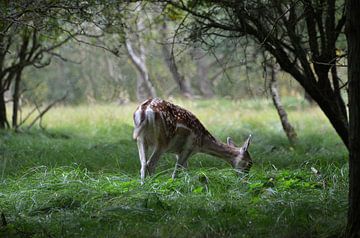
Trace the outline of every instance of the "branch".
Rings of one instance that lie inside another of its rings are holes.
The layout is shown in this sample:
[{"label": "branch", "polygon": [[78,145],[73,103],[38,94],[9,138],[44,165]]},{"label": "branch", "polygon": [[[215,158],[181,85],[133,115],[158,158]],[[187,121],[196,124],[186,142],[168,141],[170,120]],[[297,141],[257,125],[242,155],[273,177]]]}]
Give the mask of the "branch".
[{"label": "branch", "polygon": [[17,126],[17,128],[18,128],[27,121],[27,120],[38,108],[36,105],[25,117]]},{"label": "branch", "polygon": [[[225,71],[229,70],[230,69],[236,68],[247,64],[245,63],[239,63],[237,64],[229,65],[224,68],[223,67],[211,77],[210,76],[209,81],[213,82],[211,81],[213,81],[222,74],[226,72]],[[230,77],[228,76],[227,76],[228,78]],[[231,80],[230,81],[231,83]]]},{"label": "branch", "polygon": [[272,28],[271,29],[268,33],[264,39],[260,44],[262,46],[267,39],[273,32],[274,31],[276,26],[281,19],[291,10],[296,6],[299,1],[300,3],[300,0],[297,1],[285,11],[277,18],[273,24]]},{"label": "branch", "polygon": [[64,100],[65,100],[68,95],[68,92],[66,92],[66,94],[62,97],[54,101],[50,104],[42,111],[39,114],[30,124],[27,128],[28,129],[30,129],[36,122],[37,121],[40,119],[40,121],[45,114],[46,113],[56,104]]},{"label": "branch", "polygon": [[167,3],[172,5],[175,7],[187,12],[196,17],[202,19],[206,20],[210,23],[205,24],[207,25],[214,28],[221,29],[228,31],[235,32],[239,32],[239,30],[238,28],[227,25],[222,24],[218,22],[214,19],[209,16],[209,14],[204,15],[197,12],[192,9],[188,8],[190,7],[185,6],[183,2],[182,3],[181,5],[170,0],[171,1],[167,1]]},{"label": "branch", "polygon": [[115,55],[116,56],[118,56],[118,52],[119,53],[117,49],[112,49],[105,47],[107,46],[100,45],[93,43],[77,38],[77,36],[82,36],[94,38],[99,38],[104,35],[103,34],[99,35],[91,35],[78,32],[77,33],[73,33],[68,30],[61,28],[60,28],[61,30],[67,34],[68,34],[68,38],[71,39],[75,40],[76,42],[91,46],[105,50]]}]

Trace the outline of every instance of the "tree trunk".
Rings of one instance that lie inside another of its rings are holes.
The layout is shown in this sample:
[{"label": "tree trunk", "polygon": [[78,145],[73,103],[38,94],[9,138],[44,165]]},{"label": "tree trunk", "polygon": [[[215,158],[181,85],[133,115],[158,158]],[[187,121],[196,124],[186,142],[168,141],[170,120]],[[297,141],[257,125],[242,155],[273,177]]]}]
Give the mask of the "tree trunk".
[{"label": "tree trunk", "polygon": [[[87,103],[93,104],[94,103],[99,99],[98,87],[96,83],[96,79],[94,79],[95,75],[94,73],[94,69],[98,68],[102,68],[102,66],[100,65],[95,65],[93,61],[90,61],[89,64],[90,69],[83,67],[81,67],[80,74],[81,72],[81,77],[86,80],[85,89],[83,93],[86,99]],[[80,53],[80,57],[84,59],[85,59],[89,58],[89,54],[91,54],[86,50],[81,50]],[[64,74],[64,66],[65,68],[64,62],[61,61],[61,65],[60,69],[59,74],[60,75]],[[59,77],[65,78],[65,76],[61,76]]]},{"label": "tree trunk", "polygon": [[12,121],[12,125],[13,129],[17,130],[18,124],[18,113],[19,109],[20,91],[21,72],[17,72],[14,83],[13,96],[12,98],[13,102],[13,108]]},{"label": "tree trunk", "polygon": [[[319,81],[324,81],[329,79],[324,78],[320,79],[322,77],[328,77],[328,72],[318,75],[318,80],[316,80],[314,75],[312,71],[308,70],[302,70],[305,72],[302,72],[290,62],[290,60],[284,55],[284,51],[280,48],[275,49],[268,46],[270,45],[265,45],[267,50],[276,58],[276,60],[280,65],[282,69],[292,75],[296,81],[298,81],[305,90],[314,100],[319,106],[326,116],[337,133],[340,137],[346,147],[349,148],[349,137],[348,124],[346,120],[347,116],[343,113],[347,111],[341,108],[340,108],[342,104],[338,102],[338,99],[334,93],[332,93],[331,86],[330,84],[324,85],[319,85]],[[309,69],[311,63],[307,62]]]},{"label": "tree trunk", "polygon": [[138,75],[137,86],[137,98],[140,102],[150,97],[154,98],[156,95],[155,88],[154,88],[150,79],[146,63],[145,49],[144,49],[143,45],[140,45],[139,55],[136,54],[133,48],[132,44],[129,39],[126,39],[126,42],[125,42],[128,55],[135,67],[136,67]]},{"label": "tree trunk", "polygon": [[162,50],[165,62],[174,80],[178,86],[182,95],[188,98],[192,98],[193,95],[191,87],[189,83],[185,78],[184,76],[179,73],[175,60],[174,56],[169,48],[169,47],[166,40],[167,36],[166,34],[167,30],[167,28],[166,21],[164,20],[162,29],[160,31],[161,34],[163,39]]},{"label": "tree trunk", "polygon": [[290,123],[288,119],[287,113],[282,105],[278,91],[277,87],[277,83],[276,76],[278,70],[276,67],[276,65],[272,64],[273,65],[268,65],[267,67],[271,73],[271,75],[269,85],[270,90],[272,99],[275,107],[276,107],[283,128],[290,143],[292,144],[296,143],[297,135],[294,128],[293,127]]},{"label": "tree trunk", "polygon": [[[141,34],[145,28],[141,14],[142,14],[141,9],[141,3],[137,3],[136,11],[138,14],[136,22],[135,30],[132,35],[126,34],[125,44],[128,55],[131,61],[137,70],[138,75],[137,86],[137,98],[140,102],[150,97],[156,97],[156,92],[154,87],[151,81],[146,63],[146,52]],[[137,50],[135,51],[134,44],[137,44]]]},{"label": "tree trunk", "polygon": [[316,102],[324,113],[343,142],[346,147],[349,148],[349,132],[348,123],[345,119],[347,115],[343,115],[344,110],[339,107],[340,104],[337,97],[332,93],[326,93],[327,90],[325,88],[317,87],[306,85],[305,90],[307,90],[311,96]]},{"label": "tree trunk", "polygon": [[193,53],[196,58],[196,62],[197,72],[198,81],[199,89],[202,95],[207,98],[211,98],[215,95],[214,94],[211,83],[209,80],[208,70],[209,72],[209,70],[203,59],[204,58],[200,49],[194,49],[194,51]]},{"label": "tree trunk", "polygon": [[[282,69],[292,75],[296,81],[298,81],[305,90],[314,100],[319,106],[329,120],[346,147],[349,148],[349,135],[347,118],[345,104],[342,103],[338,96],[340,92],[335,92],[329,79],[329,73],[331,66],[328,62],[333,62],[332,56],[336,46],[329,41],[327,48],[322,50],[320,55],[317,39],[316,31],[314,31],[314,20],[312,16],[309,16],[305,19],[310,22],[308,25],[309,43],[312,50],[314,62],[309,61],[308,56],[303,48],[300,38],[295,34],[291,22],[283,18],[284,24],[288,31],[292,46],[293,46],[296,53],[296,59],[294,62],[288,55],[287,51],[281,43],[280,39],[276,39],[269,37],[267,39],[264,43],[264,47],[276,58]],[[264,37],[263,33],[259,31],[255,34],[261,42]],[[329,30],[328,34],[334,34],[334,31]],[[263,29],[261,24],[258,24],[259,29]],[[310,7],[306,13],[308,13],[312,8]],[[307,4],[312,2],[310,1],[306,1]],[[325,40],[327,36],[323,36]]]},{"label": "tree trunk", "polygon": [[348,220],[346,232],[346,237],[350,238],[360,237],[360,66],[360,25],[359,21],[360,17],[360,2],[357,0],[348,0],[346,8],[347,15],[346,30],[348,49],[348,71],[349,93],[349,199]]},{"label": "tree trunk", "polygon": [[[6,129],[4,128],[9,127],[9,124],[7,120],[6,106],[5,99],[5,94],[4,90],[0,88],[0,129]],[[0,82],[1,84],[1,80]]]}]

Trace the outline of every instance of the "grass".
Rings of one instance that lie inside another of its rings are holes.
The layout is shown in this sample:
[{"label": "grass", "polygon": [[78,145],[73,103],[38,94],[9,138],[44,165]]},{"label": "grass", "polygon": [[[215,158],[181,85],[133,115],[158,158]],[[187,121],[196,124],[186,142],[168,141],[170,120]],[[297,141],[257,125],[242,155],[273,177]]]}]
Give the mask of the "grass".
[{"label": "grass", "polygon": [[[225,162],[209,156],[199,154],[191,158],[189,170],[182,172],[177,180],[170,179],[174,163],[172,155],[166,155],[157,168],[157,174],[147,179],[145,186],[139,183],[139,166],[136,144],[132,139],[132,113],[137,105],[131,104],[125,106],[109,105],[98,105],[55,108],[46,115],[43,123],[47,130],[33,129],[22,133],[0,132],[0,210],[5,216],[8,225],[0,224],[0,237],[295,237],[340,237],[346,224],[348,169],[346,149],[322,113],[316,108],[309,107],[298,100],[292,98],[284,101],[291,120],[297,131],[300,141],[294,146],[289,145],[270,101],[263,100],[234,102],[226,100],[176,101],[194,112],[212,133],[224,141],[228,135],[240,144],[250,132],[254,136],[250,151],[254,160],[254,166],[248,175],[238,177]],[[321,174],[313,174],[311,167],[316,168]]]}]

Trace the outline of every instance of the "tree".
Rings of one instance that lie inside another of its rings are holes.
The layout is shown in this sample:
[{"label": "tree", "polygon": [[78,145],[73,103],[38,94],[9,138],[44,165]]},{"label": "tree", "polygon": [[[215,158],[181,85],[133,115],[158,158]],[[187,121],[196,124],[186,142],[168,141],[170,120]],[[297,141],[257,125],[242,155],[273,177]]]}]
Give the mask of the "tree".
[{"label": "tree", "polygon": [[[34,1],[22,0],[20,1],[2,1],[0,4],[0,97],[0,129],[8,128],[12,127],[16,129],[18,125],[18,118],[19,102],[21,90],[22,73],[26,67],[32,66],[38,68],[44,67],[50,64],[51,58],[55,56],[63,59],[61,55],[56,52],[56,49],[72,39],[82,41],[75,37],[81,35],[91,37],[97,37],[99,36],[92,26],[98,26],[98,24],[90,25],[99,19],[93,19],[92,13],[103,8],[101,2],[54,1],[44,0]],[[11,127],[7,118],[5,92],[12,90],[13,113]]]},{"label": "tree", "polygon": [[[125,33],[125,41],[126,51],[131,61],[135,67],[138,73],[137,86],[137,97],[138,101],[142,101],[150,97],[156,97],[156,92],[151,80],[148,68],[146,64],[146,51],[145,46],[143,40],[143,33],[146,29],[144,23],[143,16],[141,16],[142,4],[138,2],[135,7],[135,23],[131,33]],[[134,47],[135,43],[137,46],[136,48]]]},{"label": "tree", "polygon": [[171,6],[178,8],[189,13],[183,24],[187,25],[191,32],[187,38],[193,41],[197,40],[211,45],[217,42],[213,39],[219,37],[231,39],[246,37],[251,37],[275,58],[280,67],[294,78],[316,102],[324,113],[346,146],[349,147],[348,134],[348,117],[345,103],[341,95],[341,89],[347,84],[342,82],[337,73],[337,65],[336,44],[343,30],[345,22],[344,3],[333,0],[322,1],[316,0],[258,1],[260,0],[244,1],[231,0],[227,1],[210,1],[167,1]]},{"label": "tree", "polygon": [[279,94],[277,87],[277,80],[278,66],[275,64],[270,62],[266,62],[266,74],[270,74],[269,85],[270,92],[273,102],[274,105],[277,111],[280,118],[281,123],[285,133],[290,143],[293,144],[295,143],[297,139],[297,135],[294,128],[290,123],[286,112],[281,102]]},{"label": "tree", "polygon": [[[0,51],[0,128],[10,127],[7,117],[6,110],[6,105],[5,92],[9,90],[12,85],[13,87],[12,99],[13,107],[12,121],[11,125],[13,128],[17,128],[18,123],[17,119],[18,117],[17,113],[19,109],[20,90],[21,76],[24,69],[29,66],[34,66],[38,68],[47,66],[50,63],[49,58],[43,55],[47,53],[51,56],[52,51],[69,40],[69,37],[52,44],[51,46],[45,46],[40,40],[41,36],[38,30],[30,27],[19,28],[15,26],[8,29],[14,32],[8,35],[4,34],[0,39],[1,44]],[[8,26],[3,22],[2,26]]]},{"label": "tree", "polygon": [[[168,1],[174,6],[190,13],[193,17],[192,39],[213,39],[210,37],[240,38],[244,36],[251,36],[267,51],[273,55],[283,70],[289,73],[305,90],[318,105],[327,117],[349,151],[349,198],[348,221],[346,232],[346,237],[360,237],[360,115],[360,25],[358,21],[360,17],[360,2],[356,0],[342,1],[328,0],[324,1],[316,0],[254,1],[204,1],[198,2]],[[337,46],[340,42],[345,23],[348,47],[348,82],[344,82],[337,76],[337,59],[346,55],[337,55]],[[349,91],[349,119],[347,115],[346,106],[341,94],[341,89],[348,86]]]},{"label": "tree", "polygon": [[360,237],[360,160],[360,66],[360,25],[359,21],[360,17],[360,2],[357,0],[348,0],[346,8],[347,16],[346,29],[348,48],[348,71],[349,93],[349,153],[349,200],[348,221],[346,233],[346,237],[353,238]]},{"label": "tree", "polygon": [[162,25],[162,29],[160,29],[160,34],[163,40],[162,44],[161,46],[165,62],[172,76],[172,77],[178,86],[180,90],[181,93],[184,97],[191,98],[193,97],[193,93],[191,87],[191,86],[187,80],[186,80],[184,75],[181,75],[178,69],[172,49],[170,49],[171,44],[167,39],[167,30],[168,32],[167,26],[167,22],[166,24],[167,19],[164,18],[163,21]]}]

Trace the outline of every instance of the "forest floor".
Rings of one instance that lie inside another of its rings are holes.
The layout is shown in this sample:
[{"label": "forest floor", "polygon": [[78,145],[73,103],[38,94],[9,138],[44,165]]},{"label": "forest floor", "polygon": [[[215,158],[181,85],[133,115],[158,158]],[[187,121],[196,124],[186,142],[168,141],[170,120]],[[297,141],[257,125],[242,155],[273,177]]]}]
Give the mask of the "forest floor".
[{"label": "forest floor", "polygon": [[147,179],[145,184],[141,185],[139,179],[140,166],[136,144],[132,139],[132,114],[137,105],[95,105],[53,108],[43,119],[44,130],[36,128],[18,133],[4,131],[0,133],[0,214],[0,237],[340,237],[345,227],[347,210],[348,166],[346,149],[327,120],[317,107],[309,107],[302,100],[288,98],[283,101],[298,135],[298,142],[294,146],[288,143],[275,110],[271,102],[266,100],[244,101],[215,100],[175,101],[193,112],[214,135],[223,141],[229,136],[241,145],[250,133],[254,136],[249,150],[255,163],[248,175],[237,176],[228,164],[216,158],[201,154],[193,156],[189,161],[189,170],[181,172],[176,180],[170,178],[175,163],[172,155],[167,155],[158,163],[157,174]]}]

